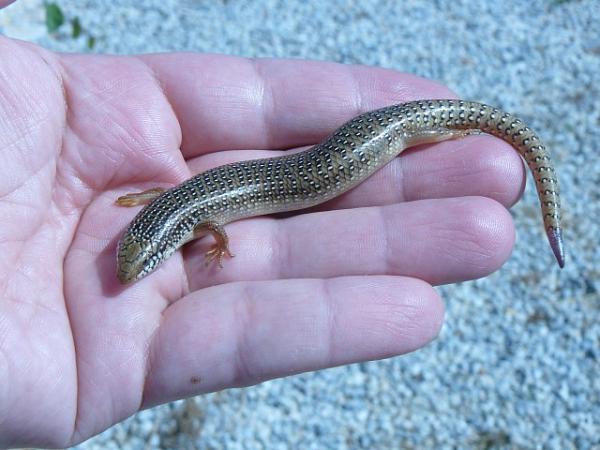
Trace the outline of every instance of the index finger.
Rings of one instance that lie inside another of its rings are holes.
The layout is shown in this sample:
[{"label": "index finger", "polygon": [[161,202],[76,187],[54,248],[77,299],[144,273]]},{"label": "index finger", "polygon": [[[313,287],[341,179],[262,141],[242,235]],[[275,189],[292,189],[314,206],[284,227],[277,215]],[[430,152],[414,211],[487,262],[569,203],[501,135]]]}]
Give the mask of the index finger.
[{"label": "index finger", "polygon": [[357,114],[391,104],[423,98],[454,98],[455,94],[442,85],[422,78],[388,69],[305,60],[252,59],[210,54],[179,54],[146,55],[139,57],[153,70],[177,116],[183,133],[182,150],[185,158],[225,149],[279,149],[316,143],[344,122]]}]

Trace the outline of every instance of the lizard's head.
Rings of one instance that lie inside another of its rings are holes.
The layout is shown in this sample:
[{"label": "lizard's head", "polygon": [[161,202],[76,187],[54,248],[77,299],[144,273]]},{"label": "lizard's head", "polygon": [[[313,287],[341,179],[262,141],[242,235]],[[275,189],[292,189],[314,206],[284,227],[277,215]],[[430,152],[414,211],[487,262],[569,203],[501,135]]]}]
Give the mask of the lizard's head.
[{"label": "lizard's head", "polygon": [[123,284],[127,284],[142,278],[154,270],[159,264],[161,260],[155,249],[151,241],[138,238],[131,234],[127,234],[118,244],[117,261],[117,277]]}]

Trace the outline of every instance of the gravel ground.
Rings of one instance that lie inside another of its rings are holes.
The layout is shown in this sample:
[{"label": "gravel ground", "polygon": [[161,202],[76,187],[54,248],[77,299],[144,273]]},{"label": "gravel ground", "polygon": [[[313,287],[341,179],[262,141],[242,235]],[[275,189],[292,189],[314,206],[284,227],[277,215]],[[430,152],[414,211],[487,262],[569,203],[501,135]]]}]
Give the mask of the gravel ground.
[{"label": "gravel ground", "polygon": [[[93,52],[126,53],[183,50],[220,52],[246,56],[301,57],[385,66],[440,80],[464,97],[484,101],[518,113],[543,135],[554,154],[564,194],[569,258],[562,273],[552,263],[541,232],[535,195],[530,185],[523,200],[513,210],[518,235],[514,254],[501,270],[485,279],[440,288],[447,301],[447,321],[438,340],[424,349],[408,356],[311,373],[268,382],[256,387],[231,390],[171,404],[141,413],[75,448],[81,449],[142,448],[312,449],[417,448],[600,449],[600,222],[600,1],[517,0],[473,2],[469,0],[409,1],[374,0],[346,1],[153,0],[137,1],[58,1],[69,18],[78,16],[85,30],[96,38]],[[45,30],[42,0],[21,0],[0,13],[0,32],[64,51],[88,51],[85,36],[73,40],[67,33],[49,36]]]}]

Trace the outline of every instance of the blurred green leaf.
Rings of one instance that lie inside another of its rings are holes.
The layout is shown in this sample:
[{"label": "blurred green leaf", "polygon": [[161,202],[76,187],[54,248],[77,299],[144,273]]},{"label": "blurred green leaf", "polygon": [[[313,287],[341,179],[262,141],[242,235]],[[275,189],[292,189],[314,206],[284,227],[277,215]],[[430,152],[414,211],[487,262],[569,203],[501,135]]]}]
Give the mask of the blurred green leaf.
[{"label": "blurred green leaf", "polygon": [[64,23],[64,15],[60,7],[55,3],[45,3],[46,19],[46,24],[48,32],[51,33],[56,32]]},{"label": "blurred green leaf", "polygon": [[89,36],[87,40],[87,45],[90,50],[95,46],[96,40],[94,36]]},{"label": "blurred green leaf", "polygon": [[75,40],[76,39],[81,35],[82,31],[82,27],[80,21],[78,17],[76,17],[71,20],[72,30],[72,36]]}]

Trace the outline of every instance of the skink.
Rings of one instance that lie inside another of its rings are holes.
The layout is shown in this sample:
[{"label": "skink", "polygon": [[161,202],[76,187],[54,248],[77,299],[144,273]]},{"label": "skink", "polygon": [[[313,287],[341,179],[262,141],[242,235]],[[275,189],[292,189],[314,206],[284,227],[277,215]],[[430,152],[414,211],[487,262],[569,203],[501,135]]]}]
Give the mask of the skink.
[{"label": "skink", "polygon": [[136,281],[149,274],[186,242],[211,233],[217,242],[207,253],[207,262],[215,261],[220,265],[223,257],[230,254],[224,225],[232,221],[255,216],[306,208],[325,202],[356,186],[407,148],[417,145],[459,138],[472,134],[487,133],[507,141],[523,157],[532,172],[540,201],[544,224],[550,245],[560,267],[564,267],[565,255],[563,245],[558,181],[548,152],[536,134],[518,118],[501,110],[481,103],[459,100],[422,100],[387,107],[362,114],[344,124],[320,144],[302,152],[278,157],[232,163],[203,172],[177,186],[167,190],[159,188],[119,197],[116,204],[130,206],[148,203],[137,215],[128,227],[118,245],[117,275],[122,284]]}]

